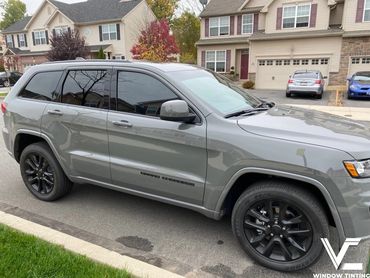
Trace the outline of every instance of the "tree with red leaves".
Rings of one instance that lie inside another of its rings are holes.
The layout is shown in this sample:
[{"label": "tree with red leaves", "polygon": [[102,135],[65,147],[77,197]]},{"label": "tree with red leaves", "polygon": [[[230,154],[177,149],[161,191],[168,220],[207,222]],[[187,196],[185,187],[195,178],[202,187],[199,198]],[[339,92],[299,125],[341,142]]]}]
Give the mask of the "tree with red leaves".
[{"label": "tree with red leaves", "polygon": [[179,53],[174,36],[170,34],[170,28],[169,24],[167,20],[163,19],[164,20],[156,21],[152,22],[146,29],[142,31],[138,42],[131,50],[134,59],[151,61],[158,62],[163,62],[171,60],[171,56]]}]

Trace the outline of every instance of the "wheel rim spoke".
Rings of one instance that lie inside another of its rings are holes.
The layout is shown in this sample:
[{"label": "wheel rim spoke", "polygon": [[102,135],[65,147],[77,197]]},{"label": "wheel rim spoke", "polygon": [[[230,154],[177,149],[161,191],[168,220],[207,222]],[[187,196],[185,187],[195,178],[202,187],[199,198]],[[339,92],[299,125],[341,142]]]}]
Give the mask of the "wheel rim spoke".
[{"label": "wheel rim spoke", "polygon": [[288,240],[294,248],[295,248],[299,251],[303,253],[307,252],[306,251],[306,249],[297,243],[292,237],[289,237],[287,238]]},{"label": "wheel rim spoke", "polygon": [[299,216],[289,220],[282,220],[282,223],[285,225],[291,225],[298,224],[302,223],[302,215]]},{"label": "wheel rim spoke", "polygon": [[290,235],[302,236],[306,235],[311,234],[311,230],[307,229],[308,230],[290,230],[286,232]]},{"label": "wheel rim spoke", "polygon": [[263,226],[259,224],[251,222],[247,220],[244,223],[246,226],[254,228],[258,230],[265,231],[266,231],[266,227]]},{"label": "wheel rim spoke", "polygon": [[255,209],[251,209],[253,210],[249,210],[248,213],[251,216],[263,222],[268,222],[270,219],[256,211]]},{"label": "wheel rim spoke", "polygon": [[271,239],[262,251],[262,254],[266,256],[266,257],[270,257],[274,247],[275,243],[273,239]]},{"label": "wheel rim spoke", "polygon": [[283,254],[287,261],[288,259],[288,261],[292,260],[292,255],[288,248],[287,247],[283,240],[279,239],[278,241],[281,248]]}]

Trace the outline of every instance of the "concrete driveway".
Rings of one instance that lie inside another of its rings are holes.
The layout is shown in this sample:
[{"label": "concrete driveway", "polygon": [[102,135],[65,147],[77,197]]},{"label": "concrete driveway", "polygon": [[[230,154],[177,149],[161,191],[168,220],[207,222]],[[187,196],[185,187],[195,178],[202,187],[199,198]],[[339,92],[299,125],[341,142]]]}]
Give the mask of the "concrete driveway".
[{"label": "concrete driveway", "polygon": [[[257,277],[313,277],[313,273],[337,273],[325,252],[320,261],[311,268],[301,272],[292,274],[278,273],[256,265],[243,252],[234,238],[230,226],[230,219],[226,218],[219,222],[208,219],[201,215],[191,211],[89,185],[77,185],[69,196],[57,202],[47,203],[36,200],[26,189],[22,182],[17,163],[7,153],[0,137],[0,210],[13,214],[105,247],[123,254],[131,256],[188,277]],[[345,258],[345,262],[360,262],[367,263],[369,252],[370,242],[365,242],[360,246],[349,251]],[[0,131],[4,121],[0,120]],[[336,242],[335,232],[331,235]]]}]

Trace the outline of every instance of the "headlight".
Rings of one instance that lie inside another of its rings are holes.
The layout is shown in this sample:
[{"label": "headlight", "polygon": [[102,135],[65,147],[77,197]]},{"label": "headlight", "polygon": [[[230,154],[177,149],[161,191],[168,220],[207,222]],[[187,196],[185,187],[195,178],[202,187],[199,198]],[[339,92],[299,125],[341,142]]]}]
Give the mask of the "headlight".
[{"label": "headlight", "polygon": [[356,90],[357,88],[357,86],[355,85],[351,85],[350,88],[352,90]]},{"label": "headlight", "polygon": [[369,160],[359,161],[345,161],[344,163],[345,167],[349,173],[353,178],[366,178],[370,177],[370,158]]}]

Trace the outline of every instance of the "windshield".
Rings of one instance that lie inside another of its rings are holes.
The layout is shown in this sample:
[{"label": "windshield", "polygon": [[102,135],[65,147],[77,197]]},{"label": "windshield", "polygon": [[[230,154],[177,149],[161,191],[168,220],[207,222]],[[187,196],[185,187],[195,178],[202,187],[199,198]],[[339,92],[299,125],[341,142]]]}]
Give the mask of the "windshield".
[{"label": "windshield", "polygon": [[318,73],[312,72],[307,72],[303,73],[295,73],[294,75],[294,79],[317,79],[318,77]]},{"label": "windshield", "polygon": [[354,81],[370,81],[370,72],[359,72],[361,73],[357,73],[354,77],[354,79],[353,77]]},{"label": "windshield", "polygon": [[170,77],[184,86],[205,103],[218,111],[224,115],[232,114],[233,113],[244,110],[250,110],[259,106],[262,102],[256,98],[250,95],[240,88],[232,83],[233,82],[223,76],[216,73],[204,70],[190,70],[192,71],[171,72],[169,73]]}]

